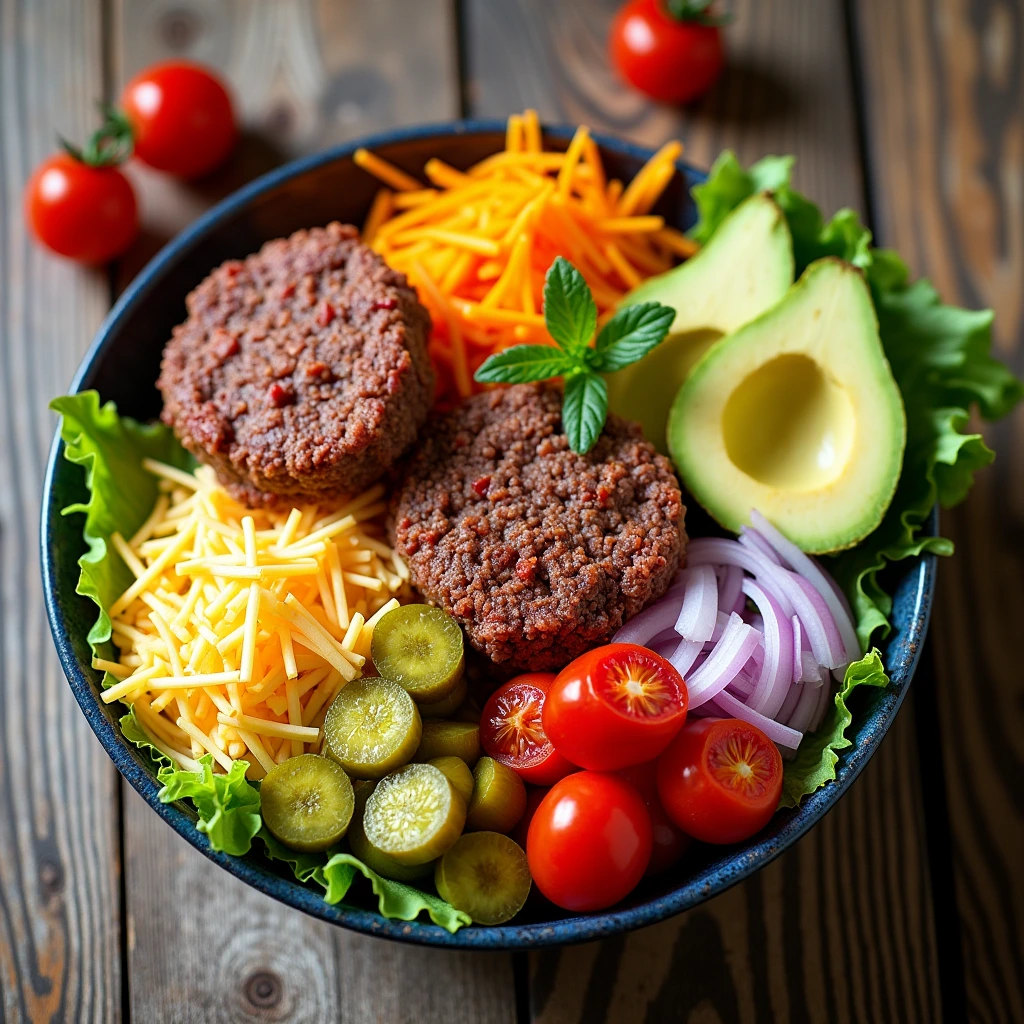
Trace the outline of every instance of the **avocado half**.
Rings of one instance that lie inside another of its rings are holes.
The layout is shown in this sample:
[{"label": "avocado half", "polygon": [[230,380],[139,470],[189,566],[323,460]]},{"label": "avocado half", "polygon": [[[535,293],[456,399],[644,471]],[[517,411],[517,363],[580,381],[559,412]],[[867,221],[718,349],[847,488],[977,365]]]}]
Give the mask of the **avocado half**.
[{"label": "avocado half", "polygon": [[783,213],[768,194],[757,194],[744,201],[726,218],[706,246],[679,267],[648,280],[624,298],[622,307],[655,300],[676,309],[676,317],[665,340],[642,360],[608,377],[610,410],[641,424],[645,435],[663,454],[668,452],[665,429],[669,411],[677,391],[697,361],[723,335],[730,334],[782,300],[793,280],[794,260],[790,233]]},{"label": "avocado half", "polygon": [[821,554],[851,547],[878,526],[894,495],[907,436],[902,398],[883,351],[871,295],[860,271],[842,259],[825,258],[812,264],[778,305],[715,345],[699,362],[678,392],[669,415],[668,438],[671,456],[687,488],[718,522],[734,532],[749,521],[750,510],[757,509],[804,551]]}]

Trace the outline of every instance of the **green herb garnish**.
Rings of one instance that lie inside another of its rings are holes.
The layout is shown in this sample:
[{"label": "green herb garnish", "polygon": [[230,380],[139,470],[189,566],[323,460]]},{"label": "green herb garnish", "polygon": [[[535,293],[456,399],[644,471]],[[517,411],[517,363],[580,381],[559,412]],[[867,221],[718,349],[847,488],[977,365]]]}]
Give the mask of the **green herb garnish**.
[{"label": "green herb garnish", "polygon": [[608,410],[607,387],[602,374],[617,371],[643,358],[665,338],[676,314],[673,308],[653,301],[618,310],[600,331],[591,347],[597,325],[597,308],[589,288],[580,272],[567,260],[558,256],[547,272],[544,290],[544,313],[546,328],[557,345],[518,345],[489,357],[475,374],[475,380],[481,383],[508,384],[535,382],[560,377],[564,378],[563,423],[572,451],[583,455],[594,445],[604,426]]}]

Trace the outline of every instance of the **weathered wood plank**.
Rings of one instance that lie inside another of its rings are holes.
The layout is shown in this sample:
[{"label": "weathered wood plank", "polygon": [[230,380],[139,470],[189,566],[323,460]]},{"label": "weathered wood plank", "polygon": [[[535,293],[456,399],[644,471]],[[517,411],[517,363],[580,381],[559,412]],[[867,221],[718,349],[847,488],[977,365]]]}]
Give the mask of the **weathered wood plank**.
[{"label": "weathered wood plank", "polygon": [[[693,912],[625,938],[531,957],[531,1002],[534,1019],[545,1022],[716,1019],[725,1021],[804,1020],[939,1020],[934,929],[929,894],[913,715],[908,707],[852,792],[807,838],[759,875]],[[606,27],[617,4],[527,0],[499,5],[469,0],[468,53],[473,114],[498,115],[533,104],[547,120],[580,121],[655,145],[676,134],[684,140],[690,160],[707,165],[722,147],[733,147],[745,162],[771,151],[797,154],[797,183],[826,208],[864,205],[842,5],[814,0],[783,4],[740,0],[730,33],[731,69],[709,96],[688,111],[650,105],[617,81],[604,56]]]},{"label": "weathered wood plank", "polygon": [[[171,833],[134,794],[126,790],[125,834],[131,1007],[137,1019],[199,1022],[244,1019],[303,1021],[420,1021],[510,1022],[516,1016],[510,956],[483,957],[407,948],[353,934],[316,922],[263,897],[213,866]],[[224,72],[236,90],[247,136],[233,164],[198,186],[185,187],[136,170],[151,231],[148,241],[128,259],[129,272],[149,249],[190,220],[212,200],[280,158],[404,121],[444,119],[456,112],[455,33],[447,3],[281,1],[273,3],[183,3],[170,9],[162,2],[115,3],[115,83],[121,83],[141,65],[177,53],[207,61]]]},{"label": "weathered wood plank", "polygon": [[[868,149],[879,193],[877,226],[882,241],[900,249],[916,272],[930,276],[948,301],[996,309],[995,344],[1020,374],[1024,369],[1024,189],[1024,68],[1020,62],[1024,5],[1018,2],[969,4],[961,0],[891,4],[871,0],[856,6],[867,98]],[[1019,780],[1024,776],[1024,690],[1013,644],[1024,610],[1023,575],[1024,477],[1021,473],[1023,415],[1019,409],[1012,420],[984,430],[998,457],[994,467],[983,472],[968,504],[945,517],[944,528],[957,544],[957,555],[944,566],[934,619],[938,712],[952,836],[955,895],[966,975],[966,1015],[975,1022],[1024,1020],[1024,881],[1020,869],[1024,840],[1024,807]]]},{"label": "weathered wood plank", "polygon": [[45,404],[65,386],[108,302],[106,276],[83,270],[42,253],[28,240],[21,214],[20,193],[33,165],[56,149],[55,132],[82,138],[94,120],[93,98],[102,96],[100,5],[96,0],[1,0],[0,5],[0,215],[0,730],[0,1017],[7,1020],[117,1020],[121,1011],[120,908],[116,773],[92,735],[65,682],[50,641],[39,584],[37,527],[43,468],[55,423]]}]

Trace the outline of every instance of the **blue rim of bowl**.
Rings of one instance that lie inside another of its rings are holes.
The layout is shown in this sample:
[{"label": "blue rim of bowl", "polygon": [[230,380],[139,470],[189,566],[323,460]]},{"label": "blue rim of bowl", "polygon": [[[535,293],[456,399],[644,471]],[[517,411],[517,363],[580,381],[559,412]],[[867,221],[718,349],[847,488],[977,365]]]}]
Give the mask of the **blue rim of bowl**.
[{"label": "blue rim of bowl", "polygon": [[[195,818],[178,805],[158,801],[159,784],[133,757],[127,740],[101,710],[96,689],[79,664],[57,599],[54,542],[49,506],[64,445],[57,430],[50,449],[42,497],[41,566],[47,615],[60,663],[86,719],[118,770],[154,811],[197,850],[254,889],[312,916],[366,934],[426,945],[484,950],[523,949],[592,941],[656,923],[694,907],[762,869],[818,823],[848,789],[877,748],[902,703],[918,661],[929,622],[937,562],[933,555],[921,557],[908,599],[912,607],[908,630],[889,639],[892,646],[901,641],[911,656],[898,666],[871,717],[870,728],[853,749],[841,753],[835,779],[809,796],[773,835],[743,848],[668,893],[638,905],[604,913],[579,915],[545,923],[463,928],[453,934],[429,922],[388,919],[373,911],[341,904],[328,905],[318,892],[272,871],[259,862],[215,852],[195,826]],[[117,322],[146,298],[159,279],[165,266],[213,227],[258,196],[298,176],[351,155],[360,145],[369,148],[450,135],[503,132],[506,123],[495,120],[465,120],[397,129],[364,137],[286,164],[258,178],[223,199],[161,249],[122,294],[103,321],[68,390],[77,394],[106,346]],[[604,149],[643,160],[652,154],[651,149],[595,132],[594,139]],[[574,132],[573,126],[544,126],[545,136],[567,140]],[[704,173],[680,162],[680,169],[700,179]],[[937,532],[937,512],[932,513],[929,532]]]}]

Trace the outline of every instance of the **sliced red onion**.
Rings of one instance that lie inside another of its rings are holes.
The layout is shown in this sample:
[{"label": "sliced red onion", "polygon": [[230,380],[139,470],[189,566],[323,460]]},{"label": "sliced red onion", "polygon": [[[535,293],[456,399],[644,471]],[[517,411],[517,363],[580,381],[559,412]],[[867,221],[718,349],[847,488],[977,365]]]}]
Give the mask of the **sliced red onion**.
[{"label": "sliced red onion", "polygon": [[691,575],[686,587],[675,625],[676,632],[686,640],[706,642],[712,638],[715,625],[719,599],[717,578],[713,567],[709,565],[690,567]]},{"label": "sliced red onion", "polygon": [[807,731],[814,732],[820,727],[834,698],[830,685],[825,685],[820,688],[819,704],[812,719]]},{"label": "sliced red onion", "polygon": [[800,619],[796,616],[792,616],[790,620],[793,639],[791,668],[792,682],[797,683],[802,682],[802,655],[804,648],[804,641]]},{"label": "sliced red onion", "polygon": [[778,555],[769,542],[756,531],[747,527],[742,527],[739,536],[739,542],[761,554],[774,564],[781,566],[782,563]]},{"label": "sliced red onion", "polygon": [[746,675],[743,671],[737,674],[737,675],[728,686],[724,692],[729,692],[746,703],[749,703],[749,699],[756,685],[755,680]]},{"label": "sliced red onion", "polygon": [[[721,568],[719,578],[719,610],[728,613],[742,611],[742,585],[744,577],[742,567],[729,565]],[[739,601],[740,607],[735,607]]]},{"label": "sliced red onion", "polygon": [[667,655],[668,659],[673,665],[685,681],[688,674],[702,652],[703,646],[699,641],[693,641],[679,640],[671,654]]},{"label": "sliced red onion", "polygon": [[801,677],[800,682],[808,683],[814,686],[820,686],[822,682],[823,676],[821,668],[810,651],[801,651]]},{"label": "sliced red onion", "polygon": [[804,691],[804,687],[800,685],[791,685],[786,695],[783,703],[778,712],[772,716],[773,720],[784,723],[788,723],[797,704]]},{"label": "sliced red onion", "polygon": [[750,702],[751,709],[774,719],[793,681],[793,646],[792,625],[783,614],[778,604],[765,589],[752,579],[745,579],[742,592],[754,602],[764,620],[763,641],[765,656],[757,686]]},{"label": "sliced red onion", "polygon": [[817,710],[820,700],[820,689],[809,683],[801,687],[793,687],[800,690],[800,696],[789,717],[785,721],[790,728],[803,732],[807,730]]},{"label": "sliced red onion", "polygon": [[699,668],[692,672],[687,682],[690,707],[697,707],[711,699],[731,682],[749,659],[754,648],[760,641],[760,635],[756,631],[742,621],[738,615],[733,614],[718,644]]},{"label": "sliced red onion", "polygon": [[803,737],[803,733],[756,712],[727,692],[721,692],[714,698],[714,704],[728,715],[746,721],[758,728],[775,743],[794,751],[798,748]]},{"label": "sliced red onion", "polygon": [[678,601],[663,599],[651,605],[639,613],[622,626],[613,636],[613,642],[622,643],[629,643],[645,646],[657,635],[674,626],[682,601],[681,596]]},{"label": "sliced red onion", "polygon": [[842,639],[845,657],[841,664],[858,660],[863,653],[854,627],[850,610],[835,584],[816,562],[786,537],[755,509],[751,511],[751,522],[757,531],[791,568],[810,583],[819,593],[829,608]]}]

